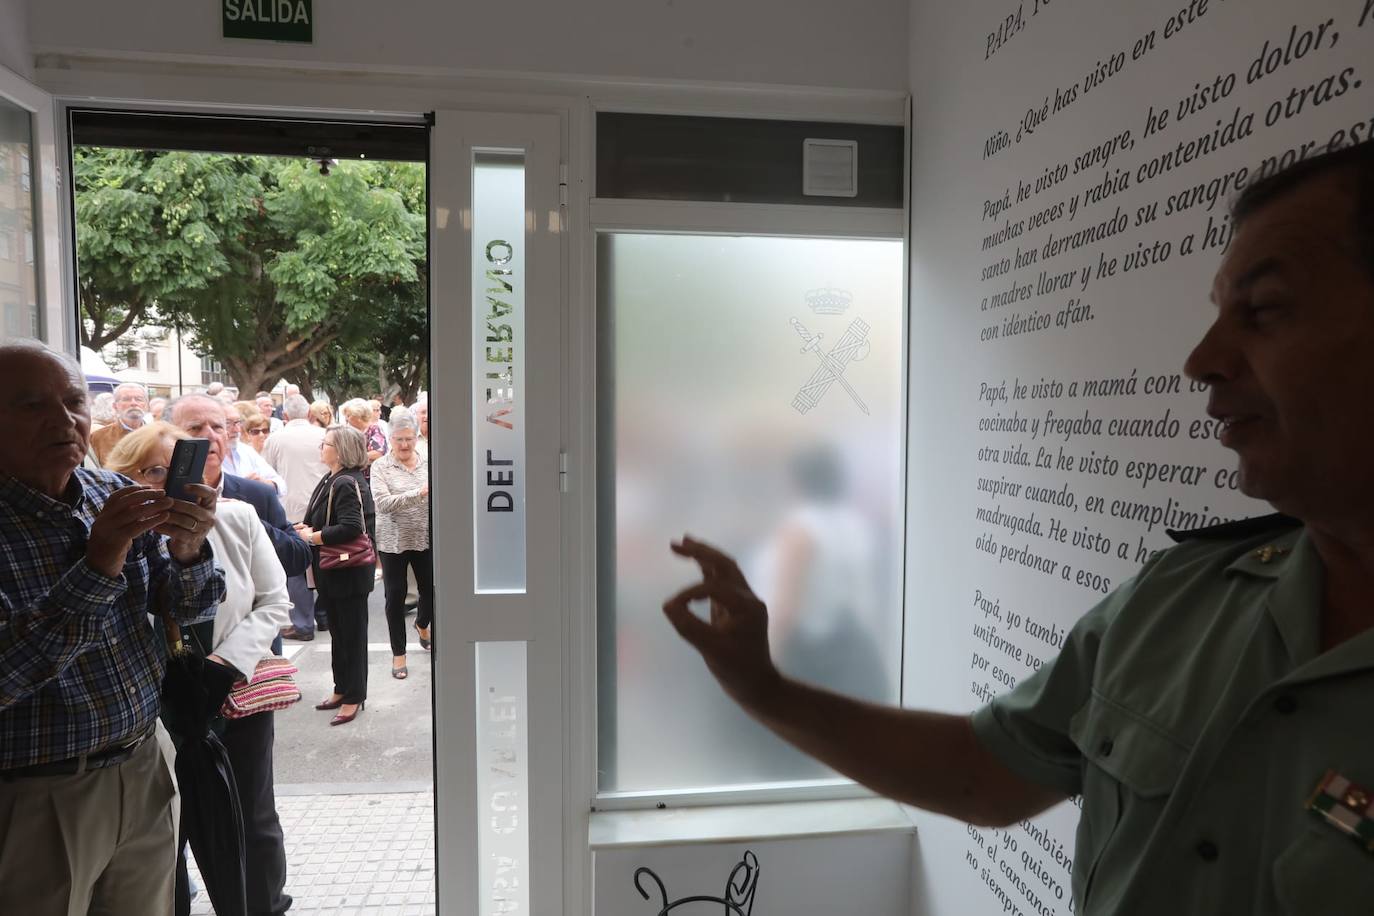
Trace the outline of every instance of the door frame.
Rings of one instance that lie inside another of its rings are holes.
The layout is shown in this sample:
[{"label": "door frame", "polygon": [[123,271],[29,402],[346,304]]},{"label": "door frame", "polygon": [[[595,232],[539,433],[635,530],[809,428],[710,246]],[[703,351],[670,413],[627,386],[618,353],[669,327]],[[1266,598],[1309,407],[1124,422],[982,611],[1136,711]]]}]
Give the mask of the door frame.
[{"label": "door frame", "polygon": [[[491,766],[488,750],[478,745],[481,694],[476,659],[481,642],[524,643],[526,655],[525,756],[513,769],[523,769],[528,795],[518,800],[519,826],[528,838],[526,863],[516,863],[503,888],[525,887],[527,907],[513,912],[561,913],[564,899],[564,648],[562,568],[563,369],[563,224],[558,117],[547,114],[500,114],[443,110],[436,112],[431,141],[431,388],[452,394],[430,402],[432,455],[443,455],[436,478],[452,485],[434,490],[432,541],[436,556],[436,589],[450,596],[435,621],[435,637],[445,648],[435,656],[435,698],[446,697],[445,715],[434,720],[440,911],[490,913],[474,903],[487,898],[480,884],[479,849],[496,821],[497,799],[479,797],[478,770]],[[477,592],[475,578],[474,532],[481,468],[475,454],[474,351],[485,343],[474,338],[474,308],[485,311],[487,304],[474,301],[473,271],[485,269],[473,259],[473,161],[478,150],[521,150],[524,154],[524,391],[517,390],[515,421],[524,424],[524,460],[514,466],[525,478],[526,589],[522,592]]]},{"label": "door frame", "polygon": [[[554,471],[540,478],[551,481],[552,500],[544,496],[542,524],[530,524],[539,539],[529,556],[551,556],[554,577],[562,575],[559,472],[566,384],[563,369],[563,326],[575,267],[568,262],[569,210],[584,212],[577,202],[567,207],[565,179],[571,103],[561,107],[536,99],[523,114],[514,102],[501,113],[446,108],[434,116],[429,163],[430,213],[431,414],[437,448],[471,457],[471,436],[455,412],[471,403],[469,376],[456,366],[454,334],[470,333],[470,321],[449,325],[470,299],[471,285],[461,265],[471,260],[460,244],[455,257],[445,260],[435,201],[443,195],[453,200],[453,182],[446,189],[436,167],[444,148],[440,131],[458,140],[467,132],[482,147],[537,145],[543,185],[537,196],[546,211],[540,221],[552,239],[551,256],[541,260],[538,277],[552,322],[533,351],[555,372],[541,386],[556,398],[540,407],[538,421],[556,445],[541,457]],[[587,844],[587,800],[566,794],[566,708],[579,705],[563,675],[567,607],[578,599],[546,585],[555,600],[538,619],[522,612],[522,626],[482,625],[459,640],[528,640],[531,703],[532,803],[539,809],[531,835],[533,909],[539,913],[590,913],[591,856]],[[434,775],[436,815],[436,870],[440,877],[436,903],[442,913],[474,913],[476,831],[465,834],[459,822],[473,825],[474,704],[462,700],[473,696],[473,652],[434,653]],[[357,105],[357,94],[340,93],[340,107],[274,107],[230,102],[204,103],[43,95],[55,159],[69,175],[72,158],[67,112],[72,109],[316,119],[320,118],[415,123],[431,116],[395,105],[382,111],[346,107],[345,96]],[[52,249],[61,255],[52,269],[74,292],[76,274],[74,197],[67,182],[55,208],[62,231]],[[444,477],[435,474],[433,515],[436,540],[462,550],[461,541],[443,534],[441,519],[464,517],[456,504],[472,494],[471,487],[445,486],[444,479],[463,480],[444,467]],[[77,352],[79,311],[73,294],[51,297],[62,336],[53,345]],[[454,603],[466,600],[451,567],[447,572]],[[445,562],[436,563],[436,585],[445,579]],[[469,527],[465,568],[471,573],[471,532]],[[452,441],[464,427],[468,432],[465,448]],[[460,208],[450,208],[457,227],[463,223]],[[435,621],[436,639],[443,639],[444,622]]]}]

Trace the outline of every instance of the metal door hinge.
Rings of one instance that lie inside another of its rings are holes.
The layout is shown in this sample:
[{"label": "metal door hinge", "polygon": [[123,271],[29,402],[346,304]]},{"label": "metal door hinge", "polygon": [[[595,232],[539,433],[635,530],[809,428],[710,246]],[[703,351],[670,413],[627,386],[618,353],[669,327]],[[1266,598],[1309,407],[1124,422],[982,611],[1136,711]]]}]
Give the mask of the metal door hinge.
[{"label": "metal door hinge", "polygon": [[560,451],[559,460],[559,474],[560,492],[565,493],[569,492],[568,459],[568,454],[564,451]]}]

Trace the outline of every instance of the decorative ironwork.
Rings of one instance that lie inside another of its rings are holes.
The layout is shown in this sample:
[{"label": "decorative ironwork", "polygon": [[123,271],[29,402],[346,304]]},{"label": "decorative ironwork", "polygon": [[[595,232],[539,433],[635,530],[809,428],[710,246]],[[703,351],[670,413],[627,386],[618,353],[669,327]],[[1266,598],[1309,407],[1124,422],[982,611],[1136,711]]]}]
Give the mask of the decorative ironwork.
[{"label": "decorative ironwork", "polygon": [[759,863],[752,851],[746,851],[740,862],[735,865],[727,879],[723,896],[695,895],[681,898],[670,902],[664,883],[653,870],[647,867],[639,867],[634,874],[634,885],[645,901],[650,899],[650,894],[641,883],[643,877],[647,875],[656,885],[662,905],[655,916],[663,916],[680,907],[693,903],[723,905],[726,916],[750,916],[760,873]]}]

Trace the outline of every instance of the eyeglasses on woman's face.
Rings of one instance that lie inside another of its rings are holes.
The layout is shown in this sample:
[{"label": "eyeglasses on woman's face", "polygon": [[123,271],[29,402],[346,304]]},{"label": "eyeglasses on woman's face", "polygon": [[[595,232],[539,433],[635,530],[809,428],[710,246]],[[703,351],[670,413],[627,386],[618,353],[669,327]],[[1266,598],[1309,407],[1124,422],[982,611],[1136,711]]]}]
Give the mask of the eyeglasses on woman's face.
[{"label": "eyeglasses on woman's face", "polygon": [[326,448],[334,448],[333,442],[326,438],[320,442],[320,450],[322,451]]},{"label": "eyeglasses on woman's face", "polygon": [[254,427],[246,430],[247,435],[253,436],[268,435],[269,429],[265,427]]},{"label": "eyeglasses on woman's face", "polygon": [[139,469],[137,474],[149,483],[155,485],[162,483],[166,480],[168,473],[168,467],[161,465],[156,465]]}]

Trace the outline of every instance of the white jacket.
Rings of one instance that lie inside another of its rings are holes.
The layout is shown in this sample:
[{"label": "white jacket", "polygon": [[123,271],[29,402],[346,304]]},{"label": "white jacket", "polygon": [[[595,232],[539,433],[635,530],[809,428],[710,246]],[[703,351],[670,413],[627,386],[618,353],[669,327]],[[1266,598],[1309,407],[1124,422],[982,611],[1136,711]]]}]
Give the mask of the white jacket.
[{"label": "white jacket", "polygon": [[215,617],[212,651],[247,676],[251,676],[258,662],[271,654],[271,646],[281,628],[288,624],[291,603],[286,586],[286,577],[269,538],[253,507],[245,502],[222,499],[217,503],[215,524],[208,536],[216,563],[224,572],[226,595]]}]

